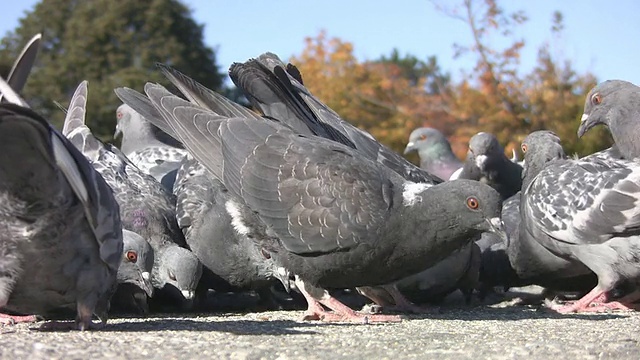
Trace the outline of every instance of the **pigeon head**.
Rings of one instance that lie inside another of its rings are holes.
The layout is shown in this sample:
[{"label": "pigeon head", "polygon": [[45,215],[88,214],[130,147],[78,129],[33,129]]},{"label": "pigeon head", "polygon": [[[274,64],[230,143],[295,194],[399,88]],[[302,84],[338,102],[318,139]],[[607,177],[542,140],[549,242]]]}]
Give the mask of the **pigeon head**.
[{"label": "pigeon head", "polygon": [[596,86],[588,93],[585,101],[584,112],[581,118],[581,122],[577,134],[581,138],[588,130],[600,124],[607,126],[624,157],[633,158],[640,156],[640,145],[636,139],[636,135],[640,129],[640,87],[626,81],[618,80],[608,80]]},{"label": "pigeon head", "polygon": [[123,229],[123,256],[117,274],[117,280],[119,284],[125,283],[132,284],[143,290],[151,298],[153,294],[153,289],[150,276],[153,266],[154,255],[153,250],[147,241],[139,235],[131,231]]},{"label": "pigeon head", "polygon": [[495,136],[489,133],[483,132],[479,132],[470,139],[469,144],[469,148],[467,156],[468,159],[474,162],[477,167],[482,170],[485,170],[486,161],[490,158],[495,158],[498,156],[504,156],[504,151],[502,147]]},{"label": "pigeon head", "polygon": [[[542,130],[533,132],[526,137],[521,144],[521,149],[524,154],[524,165],[523,178],[532,180],[542,170],[547,163],[554,160],[567,158],[560,142],[560,138],[552,131]],[[530,182],[525,180],[523,188]]]},{"label": "pigeon head", "polygon": [[427,127],[423,127],[415,130],[410,134],[409,141],[403,153],[406,154],[417,151],[421,157],[436,157],[445,152],[451,152],[451,148],[449,143],[445,136],[437,129]]},{"label": "pigeon head", "polygon": [[178,289],[182,294],[185,299],[190,300],[194,298],[195,294],[195,290],[202,274],[202,265],[194,253],[184,248],[177,246],[168,246],[162,252],[157,262],[157,268],[154,274],[154,287],[161,288],[170,285]]},{"label": "pigeon head", "polygon": [[459,209],[456,213],[464,212],[463,219],[459,219],[462,225],[466,222],[468,226],[480,231],[487,231],[495,233],[502,239],[506,239],[506,235],[504,231],[502,221],[500,220],[502,200],[499,193],[491,187],[479,181],[462,179],[451,181],[448,198],[455,203],[452,205]]},{"label": "pigeon head", "polygon": [[136,112],[127,104],[121,104],[116,111],[116,129],[112,137],[116,138],[121,135],[123,143],[128,138],[134,140],[139,137],[142,138],[149,132],[149,123],[141,116]]},{"label": "pigeon head", "polygon": [[[499,193],[490,186],[476,180],[459,179],[449,181],[433,186],[427,186],[423,184],[412,184],[405,186],[403,194],[404,205],[410,207],[421,204],[425,207],[424,216],[426,221],[432,221],[434,217],[442,218],[437,223],[445,224],[446,229],[442,229],[443,233],[449,231],[451,227],[457,228],[450,231],[459,231],[463,229],[467,231],[464,235],[471,237],[476,236],[485,231],[493,232],[506,242],[506,235],[500,218],[502,201]],[[438,203],[438,214],[433,213],[434,203]],[[410,198],[413,186],[417,189],[412,193],[414,197]]]}]

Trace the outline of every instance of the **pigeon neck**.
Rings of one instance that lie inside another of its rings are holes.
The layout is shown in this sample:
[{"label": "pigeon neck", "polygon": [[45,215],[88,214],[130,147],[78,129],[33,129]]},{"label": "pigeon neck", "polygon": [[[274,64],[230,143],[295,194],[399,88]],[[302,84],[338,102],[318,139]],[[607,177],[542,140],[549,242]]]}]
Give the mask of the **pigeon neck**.
[{"label": "pigeon neck", "polygon": [[[635,108],[620,107],[615,117],[614,123],[609,125],[609,129],[612,135],[614,141],[623,157],[626,159],[632,159],[640,157],[640,143],[637,139],[637,136],[640,132],[640,110]],[[617,124],[618,121],[623,123],[621,124]]]},{"label": "pigeon neck", "polygon": [[426,168],[435,165],[450,162],[457,162],[459,161],[452,152],[451,148],[446,144],[440,144],[433,146],[420,150],[419,154],[421,159],[421,165]]},{"label": "pigeon neck", "polygon": [[135,127],[133,127],[128,131],[123,133],[122,145],[121,149],[125,154],[129,154],[137,150],[153,146],[163,146],[164,144],[155,138],[151,128],[151,125],[143,122],[138,122]]}]

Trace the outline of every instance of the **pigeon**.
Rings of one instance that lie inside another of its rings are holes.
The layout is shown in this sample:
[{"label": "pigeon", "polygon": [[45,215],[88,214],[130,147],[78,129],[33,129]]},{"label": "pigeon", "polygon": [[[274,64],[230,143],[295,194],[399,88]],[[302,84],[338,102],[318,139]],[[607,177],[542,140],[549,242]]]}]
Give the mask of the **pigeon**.
[{"label": "pigeon", "polygon": [[263,302],[272,300],[270,289],[274,282],[279,280],[288,291],[289,285],[289,276],[284,268],[278,267],[274,259],[264,254],[256,243],[233,223],[234,207],[226,205],[232,203],[233,197],[221,182],[196,160],[188,154],[178,171],[174,191],[176,198],[176,211],[177,221],[184,234],[188,246],[203,264],[204,268],[201,284],[218,291],[257,290]]},{"label": "pigeon", "polygon": [[147,241],[135,232],[123,229],[123,254],[117,276],[118,287],[111,300],[111,312],[117,311],[126,312],[132,311],[136,313],[148,313],[147,296],[153,296],[153,288],[151,284],[151,273],[153,266],[153,250]]},{"label": "pigeon", "polygon": [[584,110],[577,134],[580,138],[589,130],[595,126],[601,124],[607,126],[613,138],[617,150],[623,158],[631,160],[640,157],[640,144],[636,135],[640,129],[640,87],[626,81],[618,80],[609,80],[599,84],[588,93],[585,101]]},{"label": "pigeon", "polygon": [[480,132],[473,136],[469,142],[469,148],[466,160],[459,178],[477,180],[488,184],[498,191],[505,200],[521,190],[522,182],[522,167],[505,156],[503,147],[499,143],[497,139],[494,135],[484,132]]},{"label": "pigeon", "polygon": [[436,129],[427,127],[424,127],[413,130],[409,137],[409,141],[404,150],[405,155],[417,150],[420,160],[420,167],[444,180],[450,179],[454,173],[463,167],[463,163],[456,157],[452,151],[450,143],[442,133]]},{"label": "pigeon", "polygon": [[[221,181],[234,197],[226,205],[232,209],[232,224],[240,231],[255,239],[269,255],[296,277],[295,284],[310,304],[305,319],[361,321],[398,321],[396,316],[359,314],[329,295],[325,288],[346,288],[386,284],[423,270],[443,259],[455,250],[468,244],[471,237],[483,231],[493,231],[504,235],[499,218],[500,208],[499,194],[488,186],[475,181],[461,180],[435,185],[411,182],[379,163],[371,160],[349,147],[328,139],[294,133],[292,129],[278,122],[261,119],[221,116],[175,96],[159,85],[147,83],[144,91],[163,118],[150,120],[161,129],[168,126],[196,159]],[[320,304],[332,309],[335,313],[326,312]]]},{"label": "pigeon", "polygon": [[[12,103],[2,103],[0,107],[0,135],[4,156],[0,162],[1,227],[0,236],[0,308],[14,313],[47,315],[61,308],[76,309],[77,315],[72,327],[82,330],[104,326],[108,318],[109,300],[115,289],[123,248],[123,239],[118,205],[109,187],[78,150],[43,118],[31,109]],[[0,84],[5,100],[20,98],[3,79]],[[47,328],[70,327],[68,323],[46,323]],[[94,324],[91,317],[96,314],[103,324]]]},{"label": "pigeon", "polygon": [[122,134],[121,150],[133,164],[145,173],[151,175],[171,193],[177,171],[186,153],[181,144],[151,124],[142,116],[123,103],[116,111],[117,121],[114,139]]},{"label": "pigeon", "polygon": [[[358,150],[363,155],[388,167],[410,181],[434,184],[443,181],[412,164],[389,148],[378,142],[368,133],[350,124],[311,94],[302,84],[300,73],[291,63],[285,66],[275,54],[266,53],[244,63],[233,63],[229,70],[229,76],[264,117],[284,122],[290,127],[300,134],[321,136]],[[192,102],[223,116],[238,116],[255,119],[262,117],[210,90],[174,69],[158,63],[161,72]],[[149,113],[158,114],[143,104],[144,100],[138,98],[135,105],[143,105]]]},{"label": "pigeon", "polygon": [[[631,303],[639,298],[640,292],[635,292],[617,301],[609,301],[609,292],[617,286],[628,282],[636,285],[640,277],[640,236],[637,232],[640,221],[640,208],[637,204],[640,199],[640,165],[630,160],[603,160],[595,156],[587,160],[558,158],[557,154],[561,153],[558,136],[548,131],[530,134],[522,144],[525,155],[525,175],[521,204],[521,217],[520,240],[524,237],[530,237],[545,249],[571,265],[562,271],[565,275],[572,270],[586,268],[596,274],[598,283],[591,291],[572,304],[562,305],[551,304],[551,308],[562,313],[621,309],[626,310],[632,307]],[[534,145],[539,148],[532,153]]]},{"label": "pigeon", "polygon": [[[41,34],[36,34],[25,46],[13,65],[7,77],[6,81],[8,85],[14,92],[19,94],[21,92],[27,81],[28,77],[35,62],[39,48],[42,36]],[[3,92],[0,96],[0,102],[3,101]]]},{"label": "pigeon", "polygon": [[[63,127],[63,134],[81,151],[110,187],[119,203],[123,227],[138,234],[148,241],[153,250],[151,281],[152,287],[159,290],[168,285],[178,290],[187,301],[193,299],[196,287],[202,272],[202,267],[196,256],[190,251],[182,246],[186,245],[182,233],[178,227],[175,216],[175,200],[172,194],[168,193],[159,182],[152,177],[142,172],[116,147],[103,143],[93,135],[85,123],[87,88],[87,82],[83,81],[78,87],[73,97],[68,114]],[[151,297],[151,290],[147,293]]]},{"label": "pigeon", "polygon": [[[275,54],[266,53],[244,63],[234,63],[230,69],[230,76],[264,117],[283,121],[298,132],[321,136],[360,150],[362,154],[385,165],[407,179],[433,184],[439,181],[427,173],[422,171],[374,140],[370,135],[352,126],[315,97],[303,86],[301,73],[291,64],[284,65]],[[374,300],[379,307],[401,311],[422,312],[426,309],[417,307],[402,297],[405,291],[410,291],[412,300],[423,303],[437,301],[460,287],[469,301],[477,278],[477,269],[479,265],[479,255],[474,247],[470,245],[433,267],[396,284],[402,291],[393,286],[382,289],[374,289],[370,287],[358,291]],[[206,88],[174,69],[159,64],[160,69],[167,77],[190,101],[204,106],[219,114],[231,117],[238,116],[260,119],[260,116],[234,103]],[[389,298],[395,297],[395,301],[383,301]],[[394,294],[383,294],[391,290]]]}]

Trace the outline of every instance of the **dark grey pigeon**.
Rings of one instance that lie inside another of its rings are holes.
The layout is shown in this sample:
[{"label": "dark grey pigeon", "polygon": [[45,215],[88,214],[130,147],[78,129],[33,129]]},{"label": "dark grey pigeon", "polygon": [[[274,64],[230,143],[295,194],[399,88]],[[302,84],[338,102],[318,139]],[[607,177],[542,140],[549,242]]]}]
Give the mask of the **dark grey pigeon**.
[{"label": "dark grey pigeon", "polygon": [[444,180],[452,179],[452,175],[458,171],[463,167],[463,163],[458,159],[452,151],[450,143],[444,135],[437,129],[427,127],[423,127],[413,130],[409,137],[409,141],[405,147],[404,154],[407,154],[417,150],[420,160],[420,167]]},{"label": "dark grey pigeon", "polygon": [[152,296],[153,292],[153,288],[151,284],[151,273],[153,266],[153,250],[147,241],[135,232],[123,229],[123,254],[120,266],[117,275],[118,287],[111,300],[111,311],[142,313],[148,313],[147,296]]},{"label": "dark grey pigeon", "polygon": [[117,122],[114,138],[122,134],[121,150],[133,164],[145,173],[151,175],[171,193],[177,171],[186,152],[180,143],[150,123],[142,116],[124,103],[116,110]]},{"label": "dark grey pigeon", "polygon": [[[110,297],[115,289],[117,272],[121,260],[123,244],[118,205],[108,186],[77,149],[33,110],[14,104],[0,104],[0,142],[4,156],[0,160],[1,231],[0,236],[0,308],[16,313],[48,315],[62,308],[72,309],[77,312],[75,327],[81,330],[92,328],[93,313],[106,323]],[[16,98],[17,94],[6,94],[12,90],[4,80],[0,80],[6,100]],[[68,328],[69,323],[50,323],[49,327],[56,328],[60,325]]]},{"label": "dark grey pigeon", "polygon": [[469,142],[469,148],[466,160],[459,178],[476,180],[486,183],[498,191],[505,200],[521,190],[522,182],[522,167],[505,156],[503,148],[493,134],[481,132],[473,136]]},{"label": "dark grey pigeon", "polygon": [[640,87],[628,82],[620,80],[609,80],[599,84],[588,93],[585,102],[584,111],[578,131],[578,137],[582,137],[586,132],[595,126],[601,124],[607,126],[614,140],[617,150],[625,159],[634,159],[640,157],[640,142],[637,135],[640,131]]},{"label": "dark grey pigeon", "polygon": [[[26,83],[29,75],[35,62],[41,41],[41,34],[37,34],[29,40],[14,63],[7,77],[6,82],[8,85],[14,92],[19,94],[22,90]],[[0,94],[0,102],[3,101],[4,92]],[[4,101],[7,102],[6,98]]]},{"label": "dark grey pigeon", "polygon": [[187,244],[205,266],[201,283],[206,287],[222,292],[248,290],[255,290],[261,295],[261,301],[265,304],[272,300],[270,289],[278,279],[288,290],[289,280],[287,271],[277,265],[274,259],[264,254],[254,240],[248,237],[242,225],[233,221],[238,211],[233,205],[233,195],[203,166],[199,162],[188,155],[179,169],[174,189],[178,224],[184,233]]},{"label": "dark grey pigeon", "polygon": [[[305,135],[314,135],[335,141],[357,150],[368,159],[381,163],[399,174],[407,180],[434,184],[442,181],[415,166],[393,151],[377,141],[368,133],[350,124],[314,96],[303,86],[299,71],[291,64],[286,65],[273,53],[266,53],[244,63],[233,63],[229,71],[230,77],[263,116],[281,121],[298,133]],[[249,118],[261,118],[258,115],[206,88],[175,70],[159,64],[161,70],[184,95],[192,102],[208,109],[217,114],[229,117],[238,116]]]},{"label": "dark grey pigeon", "polygon": [[93,167],[100,173],[112,190],[120,206],[123,227],[138,234],[148,241],[153,249],[153,266],[151,280],[153,287],[159,290],[168,285],[189,300],[193,298],[196,286],[201,276],[201,265],[194,254],[184,247],[185,243],[182,233],[178,227],[175,216],[175,198],[163,188],[163,186],[152,177],[142,172],[135,166],[114,146],[103,143],[94,136],[85,124],[87,85],[86,80],[76,89],[68,114],[75,114],[66,118],[62,133],[87,157]]},{"label": "dark grey pigeon", "polygon": [[[596,157],[586,160],[561,159],[548,161],[543,167],[538,166],[554,153],[528,155],[532,148],[529,142],[525,156],[525,173],[524,188],[521,203],[521,218],[520,240],[524,236],[530,236],[547,250],[577,267],[586,267],[597,275],[598,283],[591,291],[573,304],[562,306],[553,305],[552,308],[560,312],[600,311],[610,309],[629,309],[640,293],[634,293],[615,302],[607,302],[609,293],[616,286],[625,283],[637,284],[640,279],[640,239],[637,230],[640,225],[640,165],[632,161],[622,160],[602,160]],[[549,132],[536,132],[538,144],[546,139],[545,145],[557,143],[557,136]],[[537,166],[533,175],[529,173],[531,166]],[[535,158],[543,154],[542,160]]]},{"label": "dark grey pigeon", "polygon": [[[344,121],[334,112],[311,94],[303,85],[301,73],[291,64],[285,65],[273,54],[267,53],[246,62],[234,64],[230,70],[230,76],[263,115],[283,122],[300,133],[321,136],[360,150],[365,155],[397,172],[408,180],[417,179],[421,182],[436,183],[433,177],[417,168],[399,156],[390,156],[392,152],[379,144],[368,134]],[[412,300],[422,303],[437,301],[460,287],[469,300],[478,278],[479,255],[471,245],[456,252],[439,264],[411,277],[385,289],[358,289],[360,293],[373,299],[378,305],[388,309],[416,312],[426,310],[414,306],[401,295],[410,291]],[[211,109],[215,113],[229,117],[238,116],[260,120],[260,116],[208,89],[174,69],[162,65],[158,65],[164,74],[192,102]],[[394,294],[383,294],[391,290]],[[393,301],[382,301],[391,297]]]},{"label": "dark grey pigeon", "polygon": [[[435,185],[409,182],[392,170],[365,157],[355,150],[332,140],[298,134],[280,123],[248,118],[229,118],[220,116],[171,94],[159,85],[146,84],[145,91],[166,122],[173,131],[194,157],[225,185],[234,198],[228,205],[239,210],[232,215],[232,222],[257,241],[265,252],[296,277],[296,286],[310,303],[306,318],[330,320],[365,321],[393,321],[399,318],[392,316],[358,314],[328,294],[325,288],[346,288],[387,284],[426,269],[469,243],[469,239],[483,231],[501,232],[499,194],[486,185],[474,181],[462,180]],[[320,304],[332,309],[337,313],[326,312]]]}]

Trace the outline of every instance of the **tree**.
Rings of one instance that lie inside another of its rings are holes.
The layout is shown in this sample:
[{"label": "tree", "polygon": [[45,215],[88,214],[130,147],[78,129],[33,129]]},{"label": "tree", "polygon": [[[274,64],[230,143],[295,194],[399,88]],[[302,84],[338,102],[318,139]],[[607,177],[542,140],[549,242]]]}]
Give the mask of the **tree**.
[{"label": "tree", "polygon": [[178,0],[125,1],[93,0],[43,0],[21,20],[19,27],[5,37],[0,46],[0,64],[11,63],[28,39],[38,32],[43,32],[43,43],[35,68],[24,90],[24,95],[31,105],[50,119],[59,127],[64,116],[52,101],[66,104],[78,83],[85,79],[89,81],[88,124],[97,135],[106,140],[110,139],[115,125],[115,110],[120,103],[113,93],[115,87],[126,86],[141,90],[146,80],[169,84],[155,69],[155,62],[166,63],[188,74],[209,88],[218,89],[222,83],[222,77],[216,64],[215,52],[203,43],[203,27],[193,20],[189,9]]},{"label": "tree", "polygon": [[[527,134],[534,130],[547,129],[555,131],[563,140],[563,144],[568,153],[576,151],[583,155],[602,148],[609,144],[607,137],[599,133],[579,141],[575,134],[582,111],[585,95],[597,81],[592,74],[578,74],[571,68],[571,63],[551,56],[548,44],[543,45],[538,54],[538,66],[529,74],[518,73],[520,52],[525,45],[524,39],[514,39],[512,35],[517,27],[527,21],[527,16],[521,11],[506,13],[495,0],[463,0],[457,7],[447,8],[434,1],[436,8],[448,15],[467,24],[473,38],[472,44],[464,46],[454,44],[457,56],[464,54],[474,54],[477,58],[474,75],[468,76],[452,90],[451,114],[459,120],[455,141],[466,141],[477,131],[493,132],[509,152],[513,149],[519,149],[519,144]],[[551,33],[559,37],[564,27],[561,13],[555,12],[552,16]],[[510,45],[502,49],[490,47],[490,39],[497,35],[511,41]]]},{"label": "tree", "polygon": [[442,88],[448,81],[448,75],[441,72],[434,58],[425,63],[411,55],[401,56],[395,50],[389,58],[383,57],[379,60],[359,62],[353,54],[353,45],[337,38],[328,39],[325,32],[321,32],[317,37],[305,39],[306,46],[300,55],[293,57],[290,61],[300,68],[305,85],[311,92],[348,121],[355,125],[368,131],[379,140],[399,152],[405,147],[409,133],[415,128],[434,120],[438,128],[452,120],[442,106]]}]

